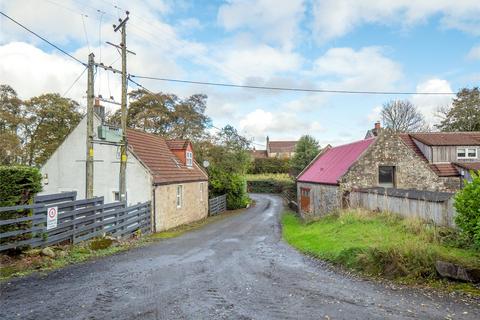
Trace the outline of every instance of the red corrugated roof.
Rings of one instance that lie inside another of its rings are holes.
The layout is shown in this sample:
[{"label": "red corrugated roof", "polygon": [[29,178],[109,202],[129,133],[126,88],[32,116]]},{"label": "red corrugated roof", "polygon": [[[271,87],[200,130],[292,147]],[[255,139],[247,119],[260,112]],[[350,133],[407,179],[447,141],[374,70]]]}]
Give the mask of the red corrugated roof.
[{"label": "red corrugated roof", "polygon": [[325,184],[338,184],[340,179],[352,165],[365,151],[375,140],[375,138],[362,140],[348,144],[335,147],[327,150],[314,161],[307,170],[306,170],[296,179],[301,182],[309,182]]},{"label": "red corrugated roof", "polygon": [[133,152],[145,165],[152,173],[155,184],[165,184],[182,182],[201,181],[209,180],[207,176],[200,168],[194,161],[193,167],[189,168],[180,161],[172,152],[168,146],[166,140],[157,135],[138,131],[127,128],[127,137],[129,146]]}]

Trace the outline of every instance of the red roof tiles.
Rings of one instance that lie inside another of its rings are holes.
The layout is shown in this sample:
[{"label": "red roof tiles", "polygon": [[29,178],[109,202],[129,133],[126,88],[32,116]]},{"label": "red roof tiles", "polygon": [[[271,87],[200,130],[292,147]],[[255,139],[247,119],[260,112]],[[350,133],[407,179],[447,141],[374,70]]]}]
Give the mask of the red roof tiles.
[{"label": "red roof tiles", "polygon": [[181,162],[172,152],[169,147],[166,140],[157,135],[138,131],[127,128],[127,137],[129,146],[133,152],[144,164],[148,168],[152,174],[153,178],[155,184],[165,184],[183,182],[204,181],[209,180],[207,176],[194,161],[193,167],[188,167]]},{"label": "red roof tiles", "polygon": [[480,132],[434,132],[430,133],[411,133],[410,136],[423,143],[427,145],[436,146],[445,146],[468,145],[480,145]]},{"label": "red roof tiles", "polygon": [[168,146],[171,150],[183,150],[187,148],[189,141],[187,140],[166,140],[166,142]]},{"label": "red roof tiles", "polygon": [[295,148],[297,143],[297,141],[269,141],[268,146],[270,152],[273,153],[287,153],[295,152]]}]

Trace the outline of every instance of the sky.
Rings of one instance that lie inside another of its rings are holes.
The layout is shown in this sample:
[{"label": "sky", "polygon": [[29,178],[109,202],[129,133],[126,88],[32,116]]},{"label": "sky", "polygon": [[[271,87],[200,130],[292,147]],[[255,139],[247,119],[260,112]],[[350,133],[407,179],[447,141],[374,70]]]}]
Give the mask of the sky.
[{"label": "sky", "polygon": [[[130,12],[127,28],[127,47],[137,54],[127,56],[128,73],[136,75],[207,82],[218,82],[245,85],[363,91],[428,92],[455,92],[464,87],[471,88],[480,84],[480,2],[476,0],[376,0],[315,0],[311,1],[245,0],[216,1],[156,0],[135,1],[93,0],[0,0],[0,10],[54,43],[85,63],[89,53],[94,52],[96,61],[121,69],[120,55],[106,41],[120,43],[120,34],[113,31],[113,24]],[[272,140],[293,140],[305,134],[313,135],[323,147],[328,143],[336,145],[361,139],[380,117],[379,113],[383,104],[394,99],[407,99],[414,103],[432,126],[440,120],[435,114],[438,108],[450,105],[454,95],[380,95],[289,92],[217,87],[135,79],[151,91],[173,93],[181,97],[204,92],[208,97],[207,112],[216,128],[231,124],[252,141],[257,149],[264,148],[266,135]],[[49,92],[57,92],[86,106],[86,68],[0,15],[0,83],[12,86],[23,99]],[[116,101],[120,101],[120,77],[98,69],[95,76],[95,92],[105,97],[113,96]],[[138,89],[134,84],[129,84],[129,90]]]}]

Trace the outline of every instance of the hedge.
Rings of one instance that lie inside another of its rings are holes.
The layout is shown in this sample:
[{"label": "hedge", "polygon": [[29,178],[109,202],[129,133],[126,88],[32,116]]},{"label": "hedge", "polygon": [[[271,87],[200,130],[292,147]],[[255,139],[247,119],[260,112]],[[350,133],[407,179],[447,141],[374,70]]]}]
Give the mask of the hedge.
[{"label": "hedge", "polygon": [[251,166],[248,172],[254,174],[269,173],[288,173],[290,169],[290,163],[289,159],[273,158],[255,158],[253,161]]},{"label": "hedge", "polygon": [[292,190],[295,191],[295,182],[291,181],[267,180],[254,180],[256,181],[250,180],[252,181],[247,181],[247,186],[248,192],[257,193],[281,193],[288,190]]},{"label": "hedge", "polygon": [[[0,166],[0,207],[4,207],[28,204],[32,204],[35,194],[42,190],[41,182],[42,178],[40,171],[36,167],[16,166]],[[18,210],[16,211],[4,212],[0,213],[0,220],[24,217],[32,214],[32,210]],[[14,225],[0,226],[0,232],[5,232],[29,228],[32,222],[22,222]],[[19,235],[1,239],[0,243],[31,238],[30,234]],[[17,252],[17,250],[11,250],[11,252]]]}]

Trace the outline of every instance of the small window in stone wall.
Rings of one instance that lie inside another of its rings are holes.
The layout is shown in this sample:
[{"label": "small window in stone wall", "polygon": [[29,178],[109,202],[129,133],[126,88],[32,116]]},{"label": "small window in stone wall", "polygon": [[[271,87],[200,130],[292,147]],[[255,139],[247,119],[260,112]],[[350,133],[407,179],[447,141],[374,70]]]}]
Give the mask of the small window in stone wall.
[{"label": "small window in stone wall", "polygon": [[395,186],[395,166],[379,166],[379,185],[380,187],[389,188],[394,188]]}]

